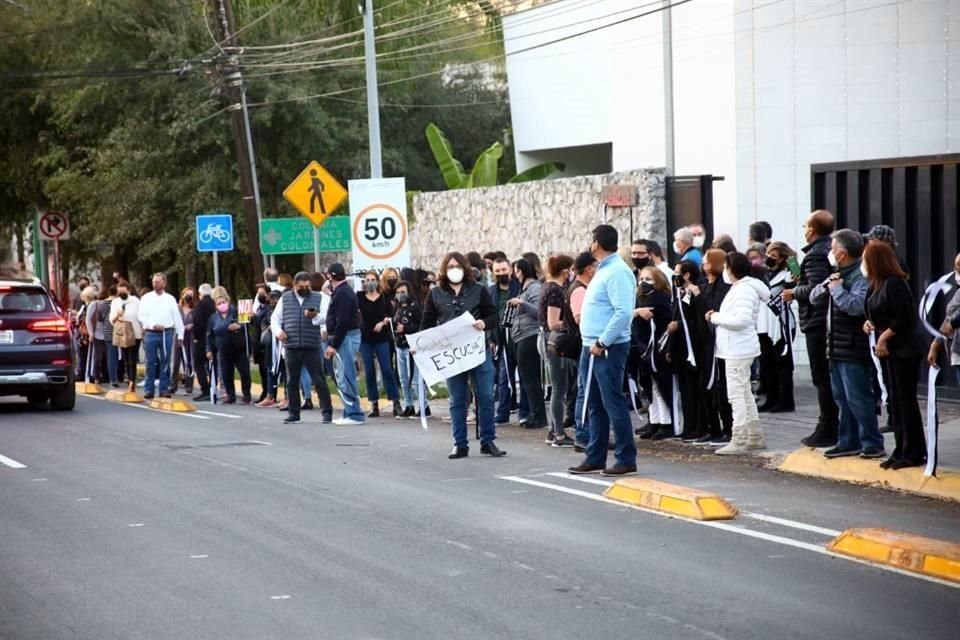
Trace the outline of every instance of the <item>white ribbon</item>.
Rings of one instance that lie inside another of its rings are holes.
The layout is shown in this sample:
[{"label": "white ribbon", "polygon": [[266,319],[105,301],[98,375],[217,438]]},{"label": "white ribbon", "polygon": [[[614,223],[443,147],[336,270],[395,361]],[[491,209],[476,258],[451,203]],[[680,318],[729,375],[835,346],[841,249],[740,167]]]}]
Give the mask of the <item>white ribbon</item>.
[{"label": "white ribbon", "polygon": [[212,404],[216,404],[217,390],[218,386],[217,381],[218,379],[216,373],[216,364],[212,361],[210,361],[210,400]]},{"label": "white ribbon", "polygon": [[674,435],[678,436],[682,433],[683,425],[683,414],[681,410],[681,401],[679,387],[679,376],[674,373],[673,378],[672,392],[673,392],[672,402],[673,408],[673,417]]},{"label": "white ribbon", "polygon": [[887,402],[888,394],[883,378],[882,366],[876,352],[877,341],[875,331],[871,331],[868,335],[869,341],[869,352],[875,368],[879,387],[881,392],[881,401],[885,406]]},{"label": "white ribbon", "polygon": [[650,354],[650,358],[651,368],[654,373],[658,372],[656,364],[656,342],[655,338],[656,332],[656,325],[655,320],[651,317],[650,323],[651,329],[650,334],[650,338],[648,346],[648,350]]},{"label": "white ribbon", "polygon": [[343,361],[339,353],[335,353],[333,358],[334,380],[340,397],[344,404],[352,407],[354,403],[347,400],[347,399],[343,392],[342,387],[346,385]]},{"label": "white ribbon", "polygon": [[926,476],[935,476],[937,464],[937,452],[938,422],[936,398],[936,386],[937,378],[940,372],[940,368],[934,365],[929,367],[928,374],[927,413],[926,438],[927,446],[927,462],[924,474]]},{"label": "white ribbon", "polygon": [[678,298],[680,301],[680,315],[685,337],[688,352],[687,361],[694,369],[697,365],[693,349],[688,325],[682,308],[683,303],[680,297],[681,290],[678,289]]},{"label": "white ribbon", "polygon": [[706,387],[707,391],[711,391],[716,381],[716,375],[718,371],[717,358],[714,356],[712,364],[710,377]]},{"label": "white ribbon", "polygon": [[586,378],[584,394],[584,400],[581,419],[581,424],[586,425],[587,424],[587,417],[590,391],[592,380],[594,361],[594,354],[590,353]]},{"label": "white ribbon", "polygon": [[94,342],[92,338],[88,344],[88,353],[86,377],[86,383],[93,383],[94,357]]},{"label": "white ribbon", "polygon": [[639,410],[637,405],[636,398],[639,392],[637,384],[633,377],[628,377],[628,385],[632,402],[633,408],[637,417],[642,419],[642,416]]},{"label": "white ribbon", "polygon": [[423,377],[418,373],[418,390],[419,410],[421,426],[423,430],[428,430],[428,423],[426,413],[426,400],[425,385]]}]

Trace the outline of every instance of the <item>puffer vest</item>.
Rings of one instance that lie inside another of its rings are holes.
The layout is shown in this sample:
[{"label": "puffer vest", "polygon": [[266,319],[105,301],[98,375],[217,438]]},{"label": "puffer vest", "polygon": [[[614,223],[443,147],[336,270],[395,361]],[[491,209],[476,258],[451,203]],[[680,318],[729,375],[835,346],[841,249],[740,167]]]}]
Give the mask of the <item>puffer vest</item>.
[{"label": "puffer vest", "polygon": [[308,308],[314,308],[319,312],[322,300],[320,294],[312,291],[304,301],[302,307],[295,292],[287,291],[282,295],[283,329],[287,336],[286,348],[308,350],[320,348],[321,338],[321,327],[313,324],[311,319],[305,317],[303,311]]}]

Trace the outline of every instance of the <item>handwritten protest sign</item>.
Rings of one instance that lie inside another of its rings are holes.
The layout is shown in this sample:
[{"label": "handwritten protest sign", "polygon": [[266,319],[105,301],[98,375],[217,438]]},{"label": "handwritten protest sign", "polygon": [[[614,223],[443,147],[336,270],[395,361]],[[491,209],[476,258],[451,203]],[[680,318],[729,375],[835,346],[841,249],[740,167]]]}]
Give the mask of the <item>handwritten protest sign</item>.
[{"label": "handwritten protest sign", "polygon": [[418,369],[427,384],[432,385],[474,368],[483,363],[486,357],[486,340],[485,333],[473,327],[475,320],[470,313],[466,313],[442,325],[407,336],[408,342],[411,346]]}]

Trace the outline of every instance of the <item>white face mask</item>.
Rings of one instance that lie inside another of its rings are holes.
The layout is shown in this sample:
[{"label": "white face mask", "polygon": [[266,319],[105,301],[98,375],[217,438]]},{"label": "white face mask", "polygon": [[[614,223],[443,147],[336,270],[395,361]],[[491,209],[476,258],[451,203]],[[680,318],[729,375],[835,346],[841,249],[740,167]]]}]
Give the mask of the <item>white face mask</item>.
[{"label": "white face mask", "polygon": [[729,285],[733,285],[733,280],[728,270],[724,269],[722,276],[723,281],[727,284]]},{"label": "white face mask", "polygon": [[464,276],[464,272],[462,268],[456,267],[448,269],[447,274],[447,279],[453,284],[458,284],[462,282]]},{"label": "white face mask", "polygon": [[835,268],[838,267],[838,262],[836,257],[832,251],[828,253],[828,261],[831,266]]},{"label": "white face mask", "polygon": [[705,240],[705,236],[697,235],[693,237],[693,246],[699,249],[703,247]]}]

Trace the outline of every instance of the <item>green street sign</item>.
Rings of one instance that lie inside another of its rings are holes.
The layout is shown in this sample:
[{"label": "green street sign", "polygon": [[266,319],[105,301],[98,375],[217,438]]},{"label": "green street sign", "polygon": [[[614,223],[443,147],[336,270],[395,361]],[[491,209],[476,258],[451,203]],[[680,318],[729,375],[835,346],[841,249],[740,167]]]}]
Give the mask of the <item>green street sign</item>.
[{"label": "green street sign", "polygon": [[[263,255],[306,254],[314,252],[314,225],[304,217],[295,218],[273,218],[263,219],[260,223],[260,244]],[[328,217],[319,228],[320,252],[347,251],[351,249],[349,217],[343,216]]]}]

